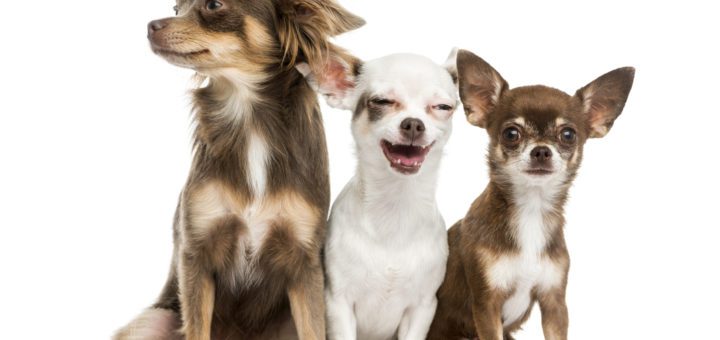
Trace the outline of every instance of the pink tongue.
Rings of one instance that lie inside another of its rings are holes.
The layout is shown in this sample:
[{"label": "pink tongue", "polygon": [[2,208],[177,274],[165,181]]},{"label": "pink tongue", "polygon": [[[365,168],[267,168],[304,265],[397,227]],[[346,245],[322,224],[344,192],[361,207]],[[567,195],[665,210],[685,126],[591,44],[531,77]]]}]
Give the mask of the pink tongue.
[{"label": "pink tongue", "polygon": [[400,154],[396,154],[398,155],[394,155],[396,159],[400,160],[401,164],[405,166],[413,166],[416,162],[420,163],[424,161],[424,156],[421,155],[409,156],[404,155]]}]

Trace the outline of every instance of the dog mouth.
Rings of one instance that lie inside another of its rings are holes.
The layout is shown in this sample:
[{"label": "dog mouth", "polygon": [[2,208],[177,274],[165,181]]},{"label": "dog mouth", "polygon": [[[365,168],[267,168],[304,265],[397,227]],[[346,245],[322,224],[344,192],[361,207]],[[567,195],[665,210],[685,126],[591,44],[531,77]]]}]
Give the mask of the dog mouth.
[{"label": "dog mouth", "polygon": [[427,155],[430,151],[434,143],[423,146],[409,144],[395,144],[385,140],[380,143],[385,156],[390,163],[390,166],[397,171],[403,174],[414,174],[419,171]]},{"label": "dog mouth", "polygon": [[210,53],[209,49],[203,49],[185,52],[182,52],[166,48],[163,48],[153,45],[152,48],[155,53],[167,57],[174,57],[187,58],[191,58]]},{"label": "dog mouth", "polygon": [[533,168],[525,170],[525,174],[526,173],[533,176],[545,176],[550,175],[554,173],[553,169],[549,168]]}]

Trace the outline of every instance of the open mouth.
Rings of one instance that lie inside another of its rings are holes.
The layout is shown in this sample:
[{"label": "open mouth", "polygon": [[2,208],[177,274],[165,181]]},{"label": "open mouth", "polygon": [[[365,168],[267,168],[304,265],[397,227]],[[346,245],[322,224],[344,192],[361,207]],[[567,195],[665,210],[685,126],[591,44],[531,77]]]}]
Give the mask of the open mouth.
[{"label": "open mouth", "polygon": [[384,139],[381,144],[384,154],[390,163],[391,167],[401,173],[406,174],[413,174],[419,171],[426,157],[434,143],[424,146],[398,144],[394,144]]}]

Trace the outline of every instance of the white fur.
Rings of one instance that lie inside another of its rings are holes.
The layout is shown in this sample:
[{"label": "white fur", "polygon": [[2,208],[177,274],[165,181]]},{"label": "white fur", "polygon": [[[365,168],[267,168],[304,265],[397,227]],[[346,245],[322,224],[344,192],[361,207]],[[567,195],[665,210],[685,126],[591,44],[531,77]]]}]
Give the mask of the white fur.
[{"label": "white fur", "polygon": [[198,71],[200,75],[208,76],[219,82],[226,82],[228,86],[223,86],[225,90],[218,99],[226,103],[219,111],[210,113],[224,119],[229,119],[231,123],[237,123],[249,117],[252,113],[252,109],[253,103],[257,103],[259,99],[257,92],[257,85],[265,78],[261,76],[248,74],[234,68],[219,68],[221,69],[204,70]]},{"label": "white fur", "polygon": [[[365,114],[355,119],[352,128],[356,142],[359,161],[357,174],[346,186],[335,202],[331,213],[325,256],[328,282],[326,292],[329,339],[348,340],[425,339],[436,308],[436,292],[444,278],[448,249],[445,224],[438,210],[435,198],[437,175],[442,151],[451,131],[450,112],[438,112],[431,107],[445,102],[454,108],[457,103],[456,90],[449,72],[425,58],[412,55],[394,55],[366,63],[354,89],[346,95],[355,103],[362,93],[389,96],[403,104],[406,110],[387,115],[378,121],[370,122]],[[401,174],[391,168],[380,146],[381,140],[396,141],[400,138],[399,131],[400,121],[409,117],[421,119],[426,126],[425,137],[417,143],[423,145],[435,143],[419,172],[413,175]]]},{"label": "white fur", "polygon": [[252,133],[248,138],[247,155],[248,182],[256,197],[260,197],[264,195],[267,179],[267,172],[266,168],[268,159],[268,154],[267,145],[264,139],[256,133]]},{"label": "white fur", "polygon": [[[251,124],[253,111],[253,104],[259,101],[256,88],[264,77],[247,74],[234,68],[222,68],[204,71],[202,75],[211,76],[216,82],[225,83],[222,88],[226,90],[217,98],[226,104],[217,111],[206,113],[215,116],[220,120],[227,120],[228,124]],[[248,184],[256,197],[263,197],[266,186],[267,176],[268,147],[263,137],[252,131],[251,125],[249,125],[247,140],[247,155],[246,164],[248,172]]]},{"label": "white fur", "polygon": [[551,145],[547,145],[553,153],[552,162],[556,173],[539,177],[525,174],[524,169],[528,168],[530,163],[530,152],[539,144],[529,143],[513,166],[508,167],[514,190],[514,201],[516,209],[514,224],[517,228],[513,235],[520,249],[519,253],[511,255],[504,255],[489,268],[489,282],[494,288],[513,293],[506,301],[502,308],[503,323],[506,327],[521,318],[531,305],[531,290],[536,289],[543,291],[556,287],[562,283],[563,275],[563,267],[547,258],[544,253],[550,231],[544,216],[554,210],[556,195],[560,192],[567,165],[561,159],[556,148]]},{"label": "white fur", "polygon": [[147,340],[151,339],[156,340],[180,340],[185,338],[179,332],[181,322],[179,315],[170,310],[154,308],[148,308],[131,322],[116,333],[112,338],[114,340]]}]

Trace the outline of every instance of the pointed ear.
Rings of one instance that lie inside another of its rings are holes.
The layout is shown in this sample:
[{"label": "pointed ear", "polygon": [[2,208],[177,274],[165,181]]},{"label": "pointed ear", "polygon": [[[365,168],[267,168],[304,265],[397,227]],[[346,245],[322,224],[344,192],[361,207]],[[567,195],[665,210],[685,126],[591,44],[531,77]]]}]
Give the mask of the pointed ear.
[{"label": "pointed ear", "polygon": [[584,112],[588,117],[591,129],[589,138],[599,138],[605,136],[609,131],[617,117],[621,114],[633,84],[635,69],[631,67],[625,67],[614,70],[603,75],[584,87],[578,90],[575,96],[582,102]]},{"label": "pointed ear", "polygon": [[457,55],[457,65],[460,97],[463,104],[468,121],[474,125],[485,128],[488,114],[494,110],[503,92],[507,90],[508,84],[492,66],[476,55],[466,50],[460,50]]},{"label": "pointed ear", "polygon": [[295,65],[297,61],[303,61],[307,63],[314,69],[320,64],[324,63],[328,53],[334,48],[328,40],[332,37],[358,28],[366,24],[363,19],[351,13],[332,0],[278,0],[280,17],[278,21],[278,32],[283,51],[283,60],[291,67]]},{"label": "pointed ear", "polygon": [[330,107],[349,110],[353,109],[353,105],[351,96],[356,85],[356,81],[357,75],[361,66],[361,61],[354,57],[344,59],[338,58],[330,58],[323,68],[321,72],[313,71],[307,63],[300,63],[295,67],[305,78],[313,89],[324,97]]},{"label": "pointed ear", "polygon": [[451,50],[451,51],[448,57],[443,66],[450,74],[452,78],[453,82],[457,87],[458,83],[458,76],[457,61],[457,57],[459,49],[456,47]]}]

